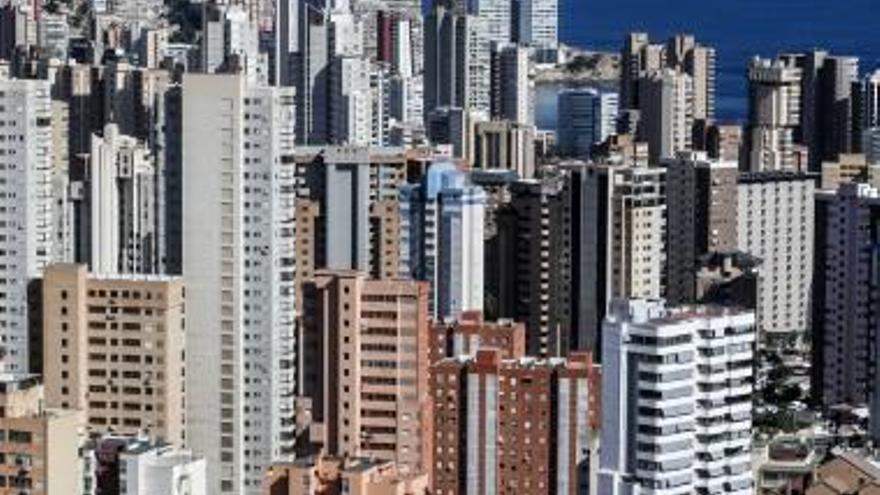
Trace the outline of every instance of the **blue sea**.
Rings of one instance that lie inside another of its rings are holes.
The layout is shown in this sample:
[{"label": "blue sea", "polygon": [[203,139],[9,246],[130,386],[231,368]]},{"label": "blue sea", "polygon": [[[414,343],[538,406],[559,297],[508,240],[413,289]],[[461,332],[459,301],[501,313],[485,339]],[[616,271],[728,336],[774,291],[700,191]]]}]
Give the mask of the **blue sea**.
[{"label": "blue sea", "polygon": [[[633,31],[646,31],[659,43],[677,32],[690,32],[703,42],[717,49],[717,86],[716,113],[719,120],[742,121],[747,111],[745,68],[749,59],[756,55],[771,57],[780,52],[807,50],[814,48],[826,49],[836,54],[857,56],[861,58],[860,68],[864,72],[880,67],[880,0],[579,0],[560,0],[561,40],[567,44],[589,49],[619,51],[626,33]],[[555,105],[547,109],[552,94],[541,90],[538,95],[538,123],[541,128],[555,127]]]}]

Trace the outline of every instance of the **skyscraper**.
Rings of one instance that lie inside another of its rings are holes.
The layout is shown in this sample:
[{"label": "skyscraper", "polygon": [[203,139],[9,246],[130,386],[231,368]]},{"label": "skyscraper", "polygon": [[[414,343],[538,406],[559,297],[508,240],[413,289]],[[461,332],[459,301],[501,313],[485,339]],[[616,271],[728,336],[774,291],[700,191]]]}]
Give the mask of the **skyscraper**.
[{"label": "skyscraper", "polygon": [[753,313],[710,306],[690,306],[677,309],[666,309],[662,300],[615,300],[604,323],[603,336],[601,457],[598,494],[621,495],[647,490],[667,494],[728,493],[747,495],[752,493],[754,484],[751,466],[752,380],[755,317]]},{"label": "skyscraper", "polygon": [[29,351],[27,291],[29,281],[41,275],[43,269],[51,260],[54,238],[52,183],[52,114],[50,98],[50,85],[48,81],[5,79],[0,75],[0,120],[5,122],[4,133],[16,138],[0,140],[0,195],[3,207],[0,211],[5,233],[0,239],[0,247],[4,261],[0,266],[0,277],[6,281],[0,292],[0,362],[5,373],[29,373]]},{"label": "skyscraper", "polygon": [[104,129],[103,136],[93,135],[89,180],[89,200],[90,270],[101,274],[123,273],[158,273],[160,269],[158,250],[159,239],[156,197],[157,176],[149,150],[145,144],[129,136],[121,135],[116,124],[108,124]]},{"label": "skyscraper", "polygon": [[210,493],[259,494],[263,470],[274,460],[283,460],[292,454],[293,428],[295,280],[294,97],[291,89],[271,88],[251,83],[242,75],[186,75],[183,82],[184,244],[183,271],[187,286],[187,365],[199,371],[187,374],[187,443],[197,454],[206,456]]},{"label": "skyscraper", "polygon": [[738,249],[762,260],[762,280],[757,306],[757,328],[759,338],[770,345],[787,346],[799,346],[810,324],[811,286],[813,266],[813,233],[815,176],[794,172],[758,172],[741,174],[738,182],[737,229]]},{"label": "skyscraper", "polygon": [[667,225],[666,168],[658,167],[598,164],[572,167],[574,196],[573,225],[575,244],[572,266],[575,273],[573,279],[579,304],[571,313],[577,318],[573,329],[578,333],[578,349],[599,351],[599,332],[609,304],[614,298],[658,298],[665,294],[666,235]]},{"label": "skyscraper", "polygon": [[421,184],[405,186],[401,190],[400,202],[401,214],[401,233],[406,238],[401,240],[401,273],[414,279],[431,281],[431,314],[437,317],[454,317],[465,311],[483,311],[483,234],[486,197],[481,188],[468,184],[467,176],[451,162],[439,162],[431,165]]},{"label": "skyscraper", "polygon": [[872,405],[872,435],[878,435],[878,383],[873,365],[878,357],[876,324],[880,309],[874,294],[878,286],[877,273],[878,232],[880,228],[880,191],[865,184],[844,184],[836,191],[822,191],[816,194],[815,261],[812,283],[813,290],[812,313],[812,366],[813,382],[811,388],[814,397],[826,409],[839,404]]},{"label": "skyscraper", "polygon": [[661,164],[666,167],[667,231],[666,298],[671,304],[695,303],[696,293],[695,277],[699,259],[709,252],[734,250],[737,246],[737,182],[739,171],[736,163],[708,159],[704,152],[680,152],[675,158],[664,160]]},{"label": "skyscraper", "polygon": [[566,156],[576,156],[589,157],[593,145],[603,141],[615,132],[616,121],[618,112],[618,97],[616,93],[599,91],[591,88],[565,89],[558,94],[557,140],[557,153]]},{"label": "skyscraper", "polygon": [[528,355],[546,357],[564,356],[575,347],[577,335],[572,331],[569,306],[572,302],[571,257],[572,234],[569,226],[572,222],[568,179],[564,173],[555,173],[540,178],[519,180],[510,184],[510,204],[498,212],[498,273],[492,276],[494,286],[499,292],[491,298],[498,301],[498,315],[525,323]]},{"label": "skyscraper", "polygon": [[469,14],[460,6],[447,7],[436,4],[427,16],[425,24],[425,43],[424,110],[426,115],[440,107],[449,106],[463,108],[488,115],[490,111],[490,47],[487,22],[485,18]]},{"label": "skyscraper", "polygon": [[794,147],[801,135],[802,109],[802,70],[796,66],[788,65],[785,59],[769,60],[755,58],[749,66],[749,123],[747,132],[748,152],[748,166],[751,171],[772,170],[793,170],[795,165]]},{"label": "skyscraper", "polygon": [[694,80],[690,75],[669,69],[665,69],[643,76],[638,82],[640,118],[637,133],[640,140],[648,142],[651,163],[658,163],[660,159],[672,157],[679,151],[691,150],[695,115],[695,103]]},{"label": "skyscraper", "polygon": [[494,44],[492,48],[491,61],[491,116],[496,119],[509,120],[524,125],[534,125],[535,102],[534,85],[532,78],[533,64],[530,57],[532,52],[527,48],[513,44]]}]

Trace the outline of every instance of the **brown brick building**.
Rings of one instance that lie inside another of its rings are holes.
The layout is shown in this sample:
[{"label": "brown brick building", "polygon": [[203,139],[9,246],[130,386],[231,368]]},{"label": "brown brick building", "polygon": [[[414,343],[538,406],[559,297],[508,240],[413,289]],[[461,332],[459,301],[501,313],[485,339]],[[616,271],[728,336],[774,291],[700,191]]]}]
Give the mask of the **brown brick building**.
[{"label": "brown brick building", "polygon": [[184,368],[184,291],[181,279],[170,277],[153,277],[123,275],[107,277],[89,275],[84,265],[56,264],[46,268],[42,286],[42,304],[44,368],[43,372],[47,407],[84,410],[90,432],[128,434],[147,433],[152,439],[182,446],[184,433],[183,390]]},{"label": "brown brick building", "polygon": [[407,280],[375,280],[362,273],[351,271],[318,271],[313,281],[305,284],[303,291],[303,309],[300,328],[302,396],[297,399],[297,418],[300,434],[308,436],[313,447],[322,447],[328,455],[342,457],[372,457],[396,462],[404,474],[425,472],[430,464],[431,451],[429,442],[430,414],[428,391],[429,344],[428,333],[428,303],[429,289],[427,283]]},{"label": "brown brick building", "polygon": [[546,359],[524,358],[504,360],[499,350],[478,350],[475,358],[448,358],[433,366],[432,381],[435,456],[432,472],[433,493],[437,495],[481,494],[581,494],[589,482],[591,472],[598,463],[596,459],[600,404],[600,384],[599,371],[588,354],[573,353],[566,359],[556,358]]}]

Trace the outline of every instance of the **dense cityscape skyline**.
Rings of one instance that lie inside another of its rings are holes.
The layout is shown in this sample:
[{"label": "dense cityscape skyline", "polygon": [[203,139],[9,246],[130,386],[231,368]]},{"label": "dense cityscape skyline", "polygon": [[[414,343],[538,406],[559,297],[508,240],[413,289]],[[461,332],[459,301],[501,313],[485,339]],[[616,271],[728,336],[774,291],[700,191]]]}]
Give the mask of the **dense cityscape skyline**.
[{"label": "dense cityscape skyline", "polygon": [[[738,9],[727,3],[710,15],[688,0],[642,12],[651,28],[699,16],[696,32],[621,29],[613,46],[595,52],[568,38],[573,4],[554,0],[215,0],[3,0],[0,4],[0,495],[553,495],[864,495],[880,491],[880,332],[880,66],[868,53],[799,47],[813,26],[800,15],[779,19],[782,37],[735,63],[748,105],[741,122],[729,118],[729,41],[701,31]],[[556,110],[549,129],[540,93],[551,90]]]}]

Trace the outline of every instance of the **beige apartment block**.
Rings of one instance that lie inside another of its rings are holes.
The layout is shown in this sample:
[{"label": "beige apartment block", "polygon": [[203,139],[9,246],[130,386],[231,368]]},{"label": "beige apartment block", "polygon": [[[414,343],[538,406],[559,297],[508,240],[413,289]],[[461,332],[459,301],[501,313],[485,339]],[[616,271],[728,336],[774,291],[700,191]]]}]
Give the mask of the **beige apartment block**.
[{"label": "beige apartment block", "polygon": [[43,408],[43,388],[39,383],[39,376],[12,377],[0,377],[0,460],[0,495],[68,495],[73,494],[82,481],[79,469],[78,450],[83,416],[77,411],[48,410]]},{"label": "beige apartment block", "polygon": [[184,356],[184,288],[181,278],[137,275],[91,275],[84,265],[54,264],[47,268],[43,281],[43,336],[45,399],[48,407],[84,410],[91,433],[145,434],[154,440],[182,446],[184,431]]}]

